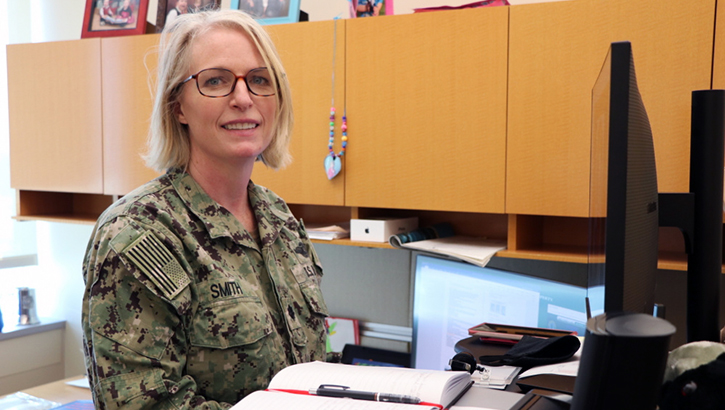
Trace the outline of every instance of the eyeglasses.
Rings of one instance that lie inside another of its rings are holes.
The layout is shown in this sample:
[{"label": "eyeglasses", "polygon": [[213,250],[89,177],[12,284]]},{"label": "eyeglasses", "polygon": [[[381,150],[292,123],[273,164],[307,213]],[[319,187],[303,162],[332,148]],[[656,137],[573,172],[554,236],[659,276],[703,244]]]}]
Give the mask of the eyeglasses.
[{"label": "eyeglasses", "polygon": [[180,85],[182,85],[193,79],[196,80],[197,89],[201,95],[213,98],[224,97],[229,95],[234,92],[237,83],[239,79],[243,79],[249,92],[255,95],[264,97],[275,95],[276,91],[273,84],[269,70],[265,67],[261,67],[250,70],[247,74],[240,76],[235,75],[232,71],[220,68],[211,68],[203,70],[186,78]]}]

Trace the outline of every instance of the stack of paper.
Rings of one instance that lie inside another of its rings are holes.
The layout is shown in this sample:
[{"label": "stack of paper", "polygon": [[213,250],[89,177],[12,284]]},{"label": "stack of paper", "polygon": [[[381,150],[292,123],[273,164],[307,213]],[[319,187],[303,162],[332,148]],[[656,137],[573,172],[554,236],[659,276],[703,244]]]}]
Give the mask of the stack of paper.
[{"label": "stack of paper", "polygon": [[20,392],[19,392],[5,396],[0,401],[0,409],[15,410],[45,410],[54,408],[60,406],[61,403],[50,401],[30,395]]},{"label": "stack of paper", "polygon": [[441,238],[404,243],[397,242],[391,237],[390,243],[394,247],[417,250],[434,254],[450,256],[479,266],[486,266],[495,253],[506,248],[506,242],[482,238],[459,236],[450,236],[452,237]]},{"label": "stack of paper", "polygon": [[335,224],[328,225],[320,224],[310,224],[305,226],[310,239],[325,240],[329,240],[346,238],[350,236],[350,222],[342,222]]}]

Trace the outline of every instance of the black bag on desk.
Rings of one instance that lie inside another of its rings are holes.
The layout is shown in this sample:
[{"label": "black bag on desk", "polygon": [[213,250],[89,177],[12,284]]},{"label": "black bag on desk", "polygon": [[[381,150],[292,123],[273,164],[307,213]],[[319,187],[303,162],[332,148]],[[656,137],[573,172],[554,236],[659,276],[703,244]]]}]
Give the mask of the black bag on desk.
[{"label": "black bag on desk", "polygon": [[570,335],[547,338],[541,338],[526,335],[505,354],[496,356],[480,356],[479,361],[482,365],[495,366],[500,366],[504,365],[520,367],[525,369],[537,366],[559,363],[567,360],[573,356],[579,349],[581,345],[580,341],[576,336]]}]

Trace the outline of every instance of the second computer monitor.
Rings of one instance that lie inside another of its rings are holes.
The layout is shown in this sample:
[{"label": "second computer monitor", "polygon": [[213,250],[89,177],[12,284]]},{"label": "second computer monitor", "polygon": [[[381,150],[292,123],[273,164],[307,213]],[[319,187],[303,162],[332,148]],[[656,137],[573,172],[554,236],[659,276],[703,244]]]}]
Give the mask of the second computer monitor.
[{"label": "second computer monitor", "polygon": [[456,342],[469,336],[467,330],[478,323],[487,322],[571,330],[584,335],[586,322],[586,288],[563,283],[447,259],[420,254],[415,256],[414,270],[413,343],[413,368],[446,369],[450,358],[455,354],[454,347]]}]

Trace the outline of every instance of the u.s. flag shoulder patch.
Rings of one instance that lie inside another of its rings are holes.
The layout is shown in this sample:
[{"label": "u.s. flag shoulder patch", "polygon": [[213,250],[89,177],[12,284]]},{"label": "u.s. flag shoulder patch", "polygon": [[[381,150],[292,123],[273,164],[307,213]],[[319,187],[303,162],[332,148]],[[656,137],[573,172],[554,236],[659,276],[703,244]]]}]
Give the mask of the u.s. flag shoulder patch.
[{"label": "u.s. flag shoulder patch", "polygon": [[156,236],[149,232],[145,232],[128,246],[123,250],[123,254],[155,284],[158,288],[168,299],[172,299],[180,293],[190,282],[188,277],[179,263],[174,256],[162,242]]}]

